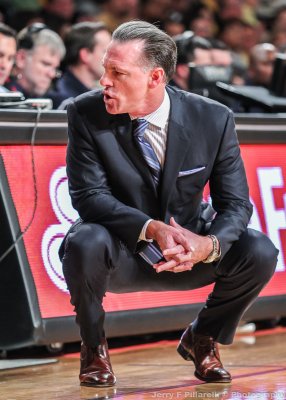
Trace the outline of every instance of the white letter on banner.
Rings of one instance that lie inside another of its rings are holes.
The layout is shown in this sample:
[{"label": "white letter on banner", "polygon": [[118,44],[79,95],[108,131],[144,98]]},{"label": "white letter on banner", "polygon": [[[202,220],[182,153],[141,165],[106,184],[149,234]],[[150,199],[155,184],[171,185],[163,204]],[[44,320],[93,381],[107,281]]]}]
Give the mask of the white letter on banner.
[{"label": "white letter on banner", "polygon": [[276,209],[274,199],[273,192],[273,188],[283,188],[284,184],[283,179],[282,172],[280,167],[261,167],[257,169],[258,178],[261,194],[262,204],[263,206],[267,232],[267,233],[275,245],[279,250],[278,262],[277,266],[276,271],[284,271],[285,269],[283,258],[283,249],[279,233],[279,229],[286,229],[286,213],[284,209]]},{"label": "white letter on banner", "polygon": [[67,292],[67,288],[62,269],[62,264],[58,255],[58,251],[61,243],[66,233],[74,221],[78,218],[78,214],[72,206],[68,190],[68,185],[65,167],[59,167],[52,174],[49,187],[49,194],[53,210],[59,223],[48,226],[42,238],[42,257],[45,268],[52,282],[63,292]]}]

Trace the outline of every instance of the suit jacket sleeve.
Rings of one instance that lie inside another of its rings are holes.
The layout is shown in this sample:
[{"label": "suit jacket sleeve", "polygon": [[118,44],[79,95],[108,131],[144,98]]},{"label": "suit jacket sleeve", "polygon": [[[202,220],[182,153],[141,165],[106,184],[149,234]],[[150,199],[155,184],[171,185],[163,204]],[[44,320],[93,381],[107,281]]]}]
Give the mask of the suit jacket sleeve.
[{"label": "suit jacket sleeve", "polygon": [[249,191],[246,176],[235,129],[233,114],[229,112],[224,131],[215,160],[209,182],[213,208],[217,213],[213,222],[209,233],[216,235],[221,243],[222,258],[232,245],[246,229],[252,213],[252,206],[249,200]]},{"label": "suit jacket sleeve", "polygon": [[112,194],[102,162],[92,138],[79,112],[77,110],[76,105],[73,101],[68,107],[68,134],[69,138],[67,152],[67,172],[69,183],[69,189],[73,205],[83,220],[100,224],[105,227],[127,245],[131,251],[135,251],[136,246],[139,235],[144,224],[150,217],[139,210],[124,204],[115,198]]}]

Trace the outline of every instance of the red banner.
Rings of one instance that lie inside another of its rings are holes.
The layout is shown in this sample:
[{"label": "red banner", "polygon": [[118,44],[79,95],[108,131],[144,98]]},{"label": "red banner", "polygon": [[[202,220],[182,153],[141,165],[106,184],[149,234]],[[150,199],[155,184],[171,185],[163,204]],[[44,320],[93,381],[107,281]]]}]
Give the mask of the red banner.
[{"label": "red banner", "polygon": [[[65,169],[65,146],[51,146],[38,146],[34,147],[37,186],[37,207],[35,217],[31,226],[24,237],[24,241],[28,259],[36,287],[42,318],[66,316],[73,314],[72,308],[69,302],[69,296],[63,276],[61,263],[58,257],[58,249],[64,235],[72,223],[78,217],[76,211],[72,208],[68,192],[67,179]],[[254,212],[249,226],[264,232],[269,236],[280,251],[278,264],[276,272],[271,281],[262,292],[260,296],[268,296],[286,294],[286,157],[286,145],[256,145],[241,145],[249,183],[251,197],[254,207]],[[7,176],[13,200],[18,216],[21,229],[25,228],[31,219],[35,197],[32,173],[31,151],[30,146],[0,146],[0,151],[3,157]],[[204,302],[212,287],[208,286],[204,288],[190,291],[162,292],[139,292],[128,294],[107,294],[104,303],[106,311],[114,311],[167,306]]]}]

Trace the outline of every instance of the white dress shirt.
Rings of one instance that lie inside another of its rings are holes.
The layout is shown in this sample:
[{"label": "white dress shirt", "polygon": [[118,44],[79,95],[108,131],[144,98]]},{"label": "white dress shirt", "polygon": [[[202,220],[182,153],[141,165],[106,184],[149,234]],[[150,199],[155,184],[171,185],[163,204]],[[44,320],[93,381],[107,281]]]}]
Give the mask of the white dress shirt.
[{"label": "white dress shirt", "polygon": [[[144,138],[149,142],[153,149],[161,165],[162,169],[164,167],[168,127],[170,108],[170,99],[168,94],[165,89],[164,99],[160,106],[153,112],[143,117],[149,123],[144,133]],[[148,224],[153,220],[149,218],[144,225],[139,236],[139,240],[152,241],[152,239],[146,239],[146,231]],[[130,115],[131,120],[135,118]]]}]

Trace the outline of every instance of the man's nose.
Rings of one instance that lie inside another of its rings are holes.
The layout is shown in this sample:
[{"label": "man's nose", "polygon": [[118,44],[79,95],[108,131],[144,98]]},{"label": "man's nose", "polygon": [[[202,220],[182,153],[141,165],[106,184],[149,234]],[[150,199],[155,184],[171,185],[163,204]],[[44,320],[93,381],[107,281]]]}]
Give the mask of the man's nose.
[{"label": "man's nose", "polygon": [[0,69],[3,70],[7,70],[9,66],[8,62],[6,60],[2,59],[0,61]]},{"label": "man's nose", "polygon": [[54,79],[56,76],[56,71],[57,73],[56,69],[50,69],[48,74],[50,79]]},{"label": "man's nose", "polygon": [[58,70],[57,68],[53,66],[48,66],[50,67],[46,69],[46,73],[50,80],[51,78],[51,80],[57,77],[58,75]]},{"label": "man's nose", "polygon": [[112,86],[112,82],[111,80],[108,76],[106,72],[104,72],[101,77],[99,81],[100,85],[104,87]]}]

